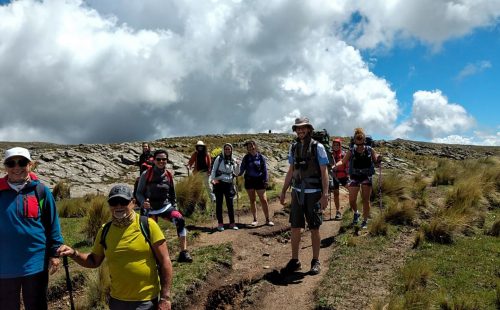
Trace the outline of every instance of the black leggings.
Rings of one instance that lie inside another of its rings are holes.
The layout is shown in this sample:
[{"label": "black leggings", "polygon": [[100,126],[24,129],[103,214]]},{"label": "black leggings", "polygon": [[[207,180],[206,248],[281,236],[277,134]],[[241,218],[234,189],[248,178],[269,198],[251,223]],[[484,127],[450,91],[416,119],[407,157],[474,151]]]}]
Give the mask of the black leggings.
[{"label": "black leggings", "polygon": [[43,271],[43,272],[28,276],[5,279],[0,279],[0,308],[4,310],[20,310],[20,294],[22,289],[22,296],[25,310],[47,310],[47,297],[48,275],[48,271]]},{"label": "black leggings", "polygon": [[235,223],[234,216],[234,206],[233,199],[235,195],[235,190],[233,184],[225,182],[220,181],[220,182],[214,185],[213,189],[216,199],[216,213],[217,219],[219,224],[223,224],[223,214],[222,210],[223,202],[223,198],[225,197],[228,211],[229,219],[231,224]]}]

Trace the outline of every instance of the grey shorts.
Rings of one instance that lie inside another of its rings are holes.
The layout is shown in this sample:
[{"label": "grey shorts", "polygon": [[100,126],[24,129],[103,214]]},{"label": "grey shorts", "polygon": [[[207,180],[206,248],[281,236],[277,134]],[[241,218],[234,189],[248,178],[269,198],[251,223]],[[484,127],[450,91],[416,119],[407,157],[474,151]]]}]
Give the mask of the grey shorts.
[{"label": "grey shorts", "polygon": [[315,212],[315,205],[319,203],[322,193],[320,192],[304,194],[304,204],[302,207],[299,203],[299,197],[300,193],[294,190],[292,190],[291,208],[289,221],[292,228],[305,228],[305,222],[307,222],[309,229],[317,229],[321,226],[322,222],[322,216]]},{"label": "grey shorts", "polygon": [[124,301],[116,299],[112,297],[110,297],[109,306],[110,310],[150,310],[157,309],[157,307],[158,303],[156,299],[155,300],[147,301]]}]

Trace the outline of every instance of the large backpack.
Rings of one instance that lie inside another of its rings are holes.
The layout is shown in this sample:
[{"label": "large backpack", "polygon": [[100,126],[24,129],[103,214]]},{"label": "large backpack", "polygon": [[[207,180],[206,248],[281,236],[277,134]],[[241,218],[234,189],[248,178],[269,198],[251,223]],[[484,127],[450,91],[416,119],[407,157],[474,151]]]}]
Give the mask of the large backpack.
[{"label": "large backpack", "polygon": [[362,169],[358,169],[354,168],[353,162],[355,154],[355,146],[354,137],[351,137],[349,148],[351,155],[349,161],[349,165],[348,170],[350,175],[366,175],[370,176],[375,174],[375,167],[372,158],[372,150],[374,143],[374,139],[369,135],[365,135],[365,152],[367,156],[371,159],[371,163],[370,167]]},{"label": "large backpack", "polygon": [[[374,141],[370,134],[365,136],[365,141],[364,145],[373,148],[374,144]],[[351,137],[349,147],[349,149],[351,149],[353,148],[355,144],[354,137]]]},{"label": "large backpack", "polygon": [[313,131],[311,137],[315,140],[323,145],[327,154],[329,165],[330,167],[333,163],[333,158],[331,152],[330,137],[326,129],[322,129],[322,130]]}]

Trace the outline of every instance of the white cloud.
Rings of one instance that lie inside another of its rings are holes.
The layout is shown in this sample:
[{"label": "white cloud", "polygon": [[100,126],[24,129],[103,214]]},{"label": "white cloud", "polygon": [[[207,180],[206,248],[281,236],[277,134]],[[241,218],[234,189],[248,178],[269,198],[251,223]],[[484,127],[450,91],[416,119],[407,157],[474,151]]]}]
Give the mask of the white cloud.
[{"label": "white cloud", "polygon": [[457,135],[451,135],[441,138],[436,138],[432,139],[432,142],[436,143],[453,144],[470,145],[474,144],[472,139],[470,138]]},{"label": "white cloud", "polygon": [[[299,115],[309,116],[315,127],[324,128],[337,135],[351,134],[353,127],[364,126],[371,134],[389,134],[399,112],[395,95],[386,81],[372,74],[358,51],[332,35],[332,21],[344,21],[349,15],[345,2],[264,0],[256,1],[110,1],[48,0],[41,2],[30,0],[20,0],[0,8],[0,91],[0,107],[4,112],[0,117],[0,138],[27,141],[35,139],[69,143],[127,141],[174,135],[260,131],[290,131],[294,118]],[[23,128],[29,130],[18,131],[11,128]]]},{"label": "white cloud", "polygon": [[462,80],[467,77],[470,76],[478,74],[482,72],[487,69],[491,68],[492,66],[490,62],[488,61],[481,61],[474,63],[470,63],[468,64],[460,71],[455,79],[458,80]]},{"label": "white cloud", "polygon": [[469,115],[463,107],[457,104],[449,103],[447,98],[439,90],[433,91],[417,91],[413,96],[413,100],[412,113],[408,120],[406,120],[396,127],[393,136],[402,138],[410,136],[419,136],[428,139],[435,139],[448,136],[453,133],[457,133],[464,132],[472,127],[475,122],[473,117]]},{"label": "white cloud", "polygon": [[348,2],[350,12],[358,12],[354,16],[354,23],[343,29],[343,33],[346,38],[360,48],[374,48],[380,45],[391,46],[395,40],[415,38],[439,48],[444,41],[471,33],[475,28],[491,26],[496,23],[500,15],[500,1],[482,0],[442,0],[438,1],[432,0],[374,0],[368,1],[359,0]]}]

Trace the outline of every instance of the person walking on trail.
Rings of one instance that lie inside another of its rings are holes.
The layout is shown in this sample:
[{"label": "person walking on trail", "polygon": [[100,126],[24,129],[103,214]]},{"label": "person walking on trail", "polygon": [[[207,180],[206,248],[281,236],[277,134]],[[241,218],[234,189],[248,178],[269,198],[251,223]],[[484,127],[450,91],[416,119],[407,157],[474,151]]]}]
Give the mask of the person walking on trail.
[{"label": "person walking on trail", "polygon": [[187,231],[185,227],[185,220],[182,214],[176,207],[176,198],[173,177],[166,167],[168,160],[168,154],[166,150],[156,150],[154,153],[154,166],[144,171],[139,180],[136,192],[136,196],[139,204],[146,214],[153,217],[156,222],[159,216],[166,220],[170,220],[176,227],[179,240],[180,251],[177,262],[192,262],[192,258],[187,249]]},{"label": "person walking on trail", "polygon": [[274,226],[274,224],[270,219],[268,203],[266,195],[266,190],[268,182],[268,173],[266,165],[266,159],[257,149],[256,141],[251,140],[244,143],[247,149],[247,153],[243,158],[240,167],[239,176],[244,174],[245,186],[250,202],[250,207],[253,217],[253,222],[250,224],[254,227],[258,225],[256,207],[256,194],[258,195],[266,221],[266,225],[270,226]]},{"label": "person walking on trail", "polygon": [[3,163],[7,174],[0,181],[0,281],[0,309],[15,310],[20,309],[20,303],[21,291],[24,308],[28,310],[34,310],[47,309],[47,291],[49,274],[54,274],[61,264],[57,254],[57,249],[63,242],[54,198],[48,187],[43,184],[31,170],[33,165],[29,151],[21,147],[6,149]]},{"label": "person walking on trail", "polygon": [[[133,309],[171,309],[170,295],[173,273],[166,240],[158,224],[151,219],[146,218],[149,229],[149,241],[141,229],[141,218],[133,209],[134,205],[132,189],[128,185],[120,184],[112,187],[108,196],[108,202],[112,215],[111,223],[103,225],[99,230],[95,239],[93,247],[90,253],[82,253],[66,245],[60,246],[57,252],[60,256],[68,256],[81,266],[89,268],[98,268],[106,257],[111,280],[111,286],[109,306],[110,310]],[[108,231],[104,232],[107,225]]]},{"label": "person walking on trail", "polygon": [[[336,210],[335,220],[342,220],[342,214],[340,211],[340,200],[339,195],[340,197],[339,191],[340,185],[346,187],[349,180],[347,172],[347,168],[348,164],[346,163],[335,168],[333,172],[333,186],[334,202]],[[341,147],[341,138],[335,138],[332,142],[332,152],[333,164],[334,164],[340,161],[344,158],[345,154]]]},{"label": "person walking on trail", "polygon": [[224,144],[222,153],[215,158],[209,181],[213,184],[213,189],[216,199],[216,215],[218,223],[217,231],[224,231],[222,206],[224,197],[225,197],[228,214],[230,223],[229,224],[230,229],[238,230],[238,227],[235,222],[234,213],[234,197],[236,193],[236,189],[234,183],[234,179],[239,173],[239,162],[233,158],[233,146],[228,143]]},{"label": "person walking on trail", "polygon": [[153,165],[153,155],[150,148],[149,144],[147,142],[143,142],[142,145],[142,152],[140,156],[138,161],[139,171],[139,175],[141,175],[148,167]]},{"label": "person walking on trail", "polygon": [[193,169],[193,173],[201,173],[203,174],[205,186],[209,197],[212,202],[215,202],[215,196],[212,191],[212,187],[209,181],[210,170],[211,164],[211,158],[210,154],[207,149],[206,145],[200,139],[195,146],[195,150],[192,154],[186,166],[189,169]]},{"label": "person walking on trail", "polygon": [[372,177],[375,172],[375,164],[379,165],[382,160],[382,156],[377,154],[374,149],[367,145],[365,145],[366,135],[362,128],[356,128],[354,134],[354,144],[347,152],[344,158],[336,163],[334,169],[338,169],[340,166],[348,164],[348,168],[350,180],[348,184],[349,198],[349,203],[351,208],[354,213],[353,221],[352,225],[357,225],[360,217],[357,206],[357,197],[361,187],[361,195],[363,203],[363,220],[361,224],[361,229],[366,229],[368,220],[370,215],[370,197],[372,189]]},{"label": "person walking on trail", "polygon": [[288,156],[289,167],[285,179],[283,189],[280,196],[280,201],[284,206],[286,199],[286,192],[290,186],[292,186],[290,215],[291,233],[292,258],[282,270],[285,273],[290,273],[300,269],[301,264],[298,258],[301,235],[301,229],[305,227],[305,220],[311,232],[311,236],[313,256],[311,264],[310,274],[314,275],[319,274],[321,268],[319,259],[320,249],[320,234],[319,229],[323,221],[322,212],[328,205],[329,185],[328,167],[329,161],[324,146],[311,138],[311,134],[314,129],[310,123],[308,118],[302,117],[296,119],[292,129],[296,133],[297,138],[290,148]]}]

